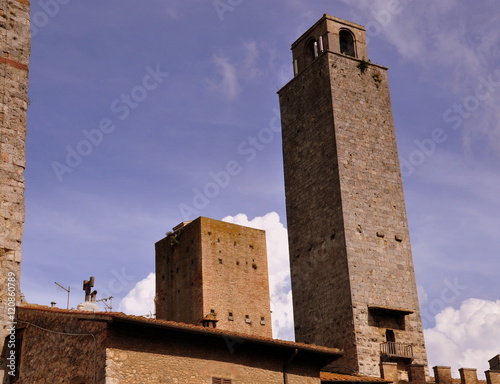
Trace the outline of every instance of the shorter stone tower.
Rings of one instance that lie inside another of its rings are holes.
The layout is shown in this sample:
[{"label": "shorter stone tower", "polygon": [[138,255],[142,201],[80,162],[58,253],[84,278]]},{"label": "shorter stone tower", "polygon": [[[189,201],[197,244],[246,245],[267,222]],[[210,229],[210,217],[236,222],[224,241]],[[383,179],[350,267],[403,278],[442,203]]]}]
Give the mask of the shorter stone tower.
[{"label": "shorter stone tower", "polygon": [[272,337],[270,302],[265,232],[260,230],[202,217],[190,222],[184,222],[175,227],[168,236],[156,243],[156,317],[160,319],[194,324],[198,325],[215,326],[220,329],[260,336]]}]

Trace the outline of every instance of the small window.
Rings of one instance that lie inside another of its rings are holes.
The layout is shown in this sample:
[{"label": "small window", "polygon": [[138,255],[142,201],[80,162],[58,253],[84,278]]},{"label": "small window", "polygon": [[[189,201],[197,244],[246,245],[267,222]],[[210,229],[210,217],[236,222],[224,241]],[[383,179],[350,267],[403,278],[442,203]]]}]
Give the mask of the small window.
[{"label": "small window", "polygon": [[345,55],[351,56],[352,57],[356,57],[355,47],[355,43],[353,34],[348,30],[346,29],[342,29],[339,33],[340,52]]},{"label": "small window", "polygon": [[245,318],[245,322],[249,324],[253,323],[252,322],[249,315],[246,315]]},{"label": "small window", "polygon": [[261,317],[260,324],[262,325],[266,325],[266,321],[264,317]]},{"label": "small window", "polygon": [[308,43],[306,48],[308,56],[314,57],[314,58],[318,57],[318,44],[316,40],[312,39],[308,42]]},{"label": "small window", "polygon": [[213,377],[212,380],[212,384],[232,384],[232,380],[231,379],[227,379],[217,378]]},{"label": "small window", "polygon": [[312,38],[306,43],[305,47],[304,64],[306,67],[312,63],[318,56],[318,45],[317,41],[313,38]]},{"label": "small window", "polygon": [[395,336],[395,334],[393,330],[388,329],[387,331],[386,329],[386,342],[394,342],[396,341]]},{"label": "small window", "polygon": [[228,321],[234,321],[234,317],[232,312],[229,312],[228,315]]}]

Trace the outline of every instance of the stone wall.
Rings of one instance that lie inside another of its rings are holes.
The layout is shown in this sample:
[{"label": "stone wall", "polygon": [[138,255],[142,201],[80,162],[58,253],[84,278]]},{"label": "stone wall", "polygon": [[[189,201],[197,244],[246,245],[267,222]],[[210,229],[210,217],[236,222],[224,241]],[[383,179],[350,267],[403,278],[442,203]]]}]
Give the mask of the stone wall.
[{"label": "stone wall", "polygon": [[6,356],[10,354],[10,348],[4,347],[4,341],[11,325],[11,316],[15,307],[11,305],[19,302],[20,292],[19,282],[20,276],[21,244],[25,211],[24,206],[24,187],[25,149],[28,73],[28,68],[30,48],[29,9],[29,0],[0,0],[0,7],[0,159],[0,284],[0,350],[2,354],[0,365],[0,382],[3,382],[4,371],[6,367]]},{"label": "stone wall", "polygon": [[18,308],[18,342],[19,362],[20,366],[18,379],[14,383],[44,384],[51,383],[72,384],[89,383],[104,384],[104,372],[105,356],[104,341],[106,337],[106,323],[101,321],[94,321],[84,318],[78,313],[71,314],[66,312],[63,316],[56,310],[30,310]]},{"label": "stone wall", "polygon": [[230,379],[232,384],[262,383],[283,383],[285,371],[289,384],[320,384],[320,368],[329,361],[339,356],[341,352],[337,350],[328,350],[263,338],[245,338],[240,334],[210,330],[202,327],[124,315],[119,313],[96,313],[69,311],[36,306],[19,307],[19,338],[21,354],[19,376],[13,383],[43,384],[47,383],[70,384],[112,384],[161,383],[212,384],[212,378]]},{"label": "stone wall", "polygon": [[[229,339],[218,337],[211,339],[201,338],[197,335],[176,334],[167,332],[135,331],[131,328],[115,327],[111,333],[106,354],[106,384],[167,383],[211,384],[214,377],[231,380],[231,384],[262,383],[283,383],[283,363],[291,356],[292,351],[285,353],[276,351],[264,346],[252,346],[245,343],[232,345]],[[315,363],[302,356],[293,360],[289,367],[288,384],[319,384],[319,370]]]},{"label": "stone wall", "polygon": [[[330,53],[329,63],[337,145],[341,191],[353,305],[353,312],[360,372],[373,375],[378,371],[379,355],[372,353],[379,349],[381,343],[386,342],[386,328],[393,330],[396,342],[413,346],[414,363],[427,365],[425,349],[404,199],[392,114],[387,73],[385,68],[369,64],[364,73],[358,67],[359,61]],[[377,323],[371,319],[370,307],[378,308],[398,309],[412,313],[397,315],[405,321],[400,325]]]},{"label": "stone wall", "polygon": [[347,259],[338,170],[337,149],[335,145],[335,135],[328,66],[328,56],[323,55],[279,92],[282,121],[283,149],[288,232],[296,341],[345,349],[345,355],[340,364],[357,369],[349,274]]}]

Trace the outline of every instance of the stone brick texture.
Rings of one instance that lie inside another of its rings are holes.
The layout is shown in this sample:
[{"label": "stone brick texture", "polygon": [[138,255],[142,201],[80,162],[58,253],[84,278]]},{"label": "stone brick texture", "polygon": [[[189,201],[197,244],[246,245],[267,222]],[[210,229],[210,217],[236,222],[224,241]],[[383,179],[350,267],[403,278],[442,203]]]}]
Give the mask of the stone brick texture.
[{"label": "stone brick texture", "polygon": [[0,382],[3,381],[5,359],[4,341],[10,321],[8,317],[8,288],[7,279],[9,271],[16,275],[15,299],[18,303],[20,293],[19,286],[21,254],[21,243],[25,213],[24,200],[25,139],[26,135],[26,114],[28,102],[27,96],[28,80],[28,68],[30,49],[29,2],[17,0],[0,0],[0,7],[0,157],[0,310],[0,349],[2,356],[0,367]]},{"label": "stone brick texture", "polygon": [[478,380],[477,371],[476,369],[468,368],[460,368],[459,371],[460,376],[462,384],[478,384]]},{"label": "stone brick texture", "polygon": [[200,217],[179,230],[171,234],[156,244],[156,317],[160,319],[198,324],[202,318],[214,312],[218,321],[217,328],[254,335],[272,337],[272,332],[266,242],[265,232],[261,230],[245,227],[208,218]]},{"label": "stone brick texture", "polygon": [[270,339],[265,342],[238,339],[234,334],[217,331],[207,332],[200,326],[182,330],[171,325],[165,326],[159,321],[113,313],[89,313],[61,310],[20,307],[19,320],[22,327],[21,368],[18,379],[14,383],[44,384],[48,383],[69,384],[132,384],[143,383],[212,384],[213,377],[231,380],[231,384],[262,383],[284,383],[284,366],[289,384],[320,384],[320,368],[329,360],[338,355],[338,351],[309,352],[302,349],[295,342],[284,348]]},{"label": "stone brick texture", "polygon": [[41,311],[18,308],[18,341],[21,345],[18,349],[20,369],[18,378],[14,383],[30,384],[63,383],[73,384],[88,383],[104,383],[105,357],[105,342],[107,335],[107,324],[102,321],[93,321],[87,318],[81,318],[80,314],[76,313],[63,316],[58,311]]},{"label": "stone brick texture", "polygon": [[409,375],[409,381],[413,383],[414,384],[425,384],[426,382],[426,366],[419,364],[411,364],[408,371]]},{"label": "stone brick texture", "polygon": [[[299,65],[299,74],[279,92],[281,109],[286,200],[296,337],[297,341],[345,349],[345,357],[337,364],[367,375],[379,375],[380,344],[386,341],[385,328],[392,328],[397,342],[413,345],[414,363],[427,365],[399,164],[395,136],[386,68],[333,51],[324,43],[325,51],[303,68]],[[340,29],[347,25],[327,15],[292,46],[294,59],[299,60],[312,36],[317,38],[326,30],[329,34],[322,41],[334,41]],[[413,313],[405,315],[404,327],[389,324],[376,326],[369,306],[404,310]],[[355,36],[364,35],[362,27],[349,24]],[[363,38],[357,38],[357,50],[366,51]]]},{"label": "stone brick texture", "polygon": [[434,374],[436,383],[439,384],[452,384],[453,382],[451,371],[451,367],[449,366],[434,366],[433,369]]},{"label": "stone brick texture", "polygon": [[[227,342],[221,338],[200,341],[199,336],[170,334],[158,335],[155,331],[149,334],[144,332],[138,333],[124,329],[118,329],[111,332],[109,346],[106,353],[106,384],[169,383],[212,384],[212,377],[232,380],[232,384],[255,383],[283,383],[283,364],[291,355],[282,354],[265,347],[250,346],[244,343],[235,345],[233,349],[229,348]],[[290,384],[319,384],[319,370],[315,363],[299,358],[290,367],[288,378]]]},{"label": "stone brick texture", "polygon": [[500,384],[500,370],[489,370],[485,372],[485,373],[487,384]]}]

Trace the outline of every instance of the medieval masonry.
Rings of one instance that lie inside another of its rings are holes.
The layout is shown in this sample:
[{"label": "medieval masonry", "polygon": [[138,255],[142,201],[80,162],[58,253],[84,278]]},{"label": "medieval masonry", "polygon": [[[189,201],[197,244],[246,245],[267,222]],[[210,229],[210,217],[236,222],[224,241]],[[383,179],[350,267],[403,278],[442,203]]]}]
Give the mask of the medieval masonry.
[{"label": "medieval masonry", "polygon": [[16,304],[19,304],[19,288],[21,253],[21,244],[25,212],[24,203],[24,185],[25,151],[28,74],[28,67],[30,51],[29,0],[0,0],[0,7],[0,120],[0,279],[0,350],[2,354],[0,369],[0,381],[4,377],[6,366],[6,346],[4,342],[9,333],[12,322]]},{"label": "medieval masonry", "polygon": [[270,302],[265,231],[241,226],[207,218],[201,217],[191,222],[185,222],[174,228],[173,232],[156,244],[156,318],[166,320],[200,325],[201,319],[220,329],[241,332],[252,335],[272,337]]},{"label": "medieval masonry", "polygon": [[395,362],[402,373],[410,362],[427,365],[426,354],[419,308],[390,99],[387,68],[368,62],[365,30],[362,26],[325,15],[292,45],[295,78],[279,91],[281,109],[287,216],[296,340],[301,342],[343,348],[345,356],[336,363],[336,368],[377,376],[381,360]]},{"label": "medieval masonry", "polygon": [[[388,87],[387,68],[368,62],[364,27],[326,15],[292,45],[294,77],[279,93],[282,114],[285,182],[294,312],[297,342],[273,339],[272,331],[265,232],[203,217],[180,224],[156,244],[156,319],[101,311],[94,301],[93,278],[84,282],[86,302],[71,310],[19,303],[20,248],[24,216],[24,182],[28,63],[30,45],[29,28],[29,4],[27,0],[0,0],[0,25],[2,29],[0,138],[1,180],[0,306],[2,369],[1,384],[167,384],[342,384],[430,383],[418,301]],[[490,359],[490,370],[485,372],[487,384],[500,384],[500,354]],[[447,366],[433,367],[436,384],[457,384]],[[482,384],[475,369],[461,368],[460,384]]]}]

